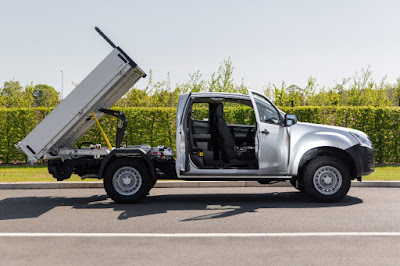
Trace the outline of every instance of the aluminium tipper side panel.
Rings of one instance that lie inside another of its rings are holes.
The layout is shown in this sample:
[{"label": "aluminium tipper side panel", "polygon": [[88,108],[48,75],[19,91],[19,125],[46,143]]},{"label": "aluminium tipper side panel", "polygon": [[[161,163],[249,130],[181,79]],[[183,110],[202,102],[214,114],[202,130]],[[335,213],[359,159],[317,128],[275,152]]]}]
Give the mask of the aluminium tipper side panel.
[{"label": "aluminium tipper side panel", "polygon": [[20,142],[16,146],[20,149],[28,156],[28,160],[33,163],[42,158],[47,152],[56,155],[59,148],[66,148],[70,147],[80,139],[95,123],[94,119],[91,119],[91,111],[94,111],[99,119],[104,113],[97,111],[101,108],[111,108],[140,78],[145,76],[142,70],[136,66],[132,60],[123,56],[120,49],[117,46],[108,56],[51,112]]}]

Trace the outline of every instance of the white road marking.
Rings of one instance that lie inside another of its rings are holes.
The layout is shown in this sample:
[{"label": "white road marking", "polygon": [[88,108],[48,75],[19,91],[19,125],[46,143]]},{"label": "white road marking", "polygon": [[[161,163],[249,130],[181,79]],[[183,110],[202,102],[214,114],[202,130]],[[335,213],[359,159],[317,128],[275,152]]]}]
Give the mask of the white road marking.
[{"label": "white road marking", "polygon": [[225,237],[235,238],[246,237],[331,237],[350,236],[348,237],[357,236],[400,236],[400,232],[300,232],[294,233],[0,233],[0,237],[87,237],[91,238],[112,237],[139,238],[202,238]]}]

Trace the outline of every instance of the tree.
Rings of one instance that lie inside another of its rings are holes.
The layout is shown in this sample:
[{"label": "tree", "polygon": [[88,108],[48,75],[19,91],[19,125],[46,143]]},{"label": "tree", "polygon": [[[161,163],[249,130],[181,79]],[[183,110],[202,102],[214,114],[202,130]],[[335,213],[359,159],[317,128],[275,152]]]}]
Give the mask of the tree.
[{"label": "tree", "polygon": [[140,90],[135,88],[132,88],[115,104],[115,106],[124,107],[143,107],[150,106],[150,102],[148,94],[144,90]]},{"label": "tree", "polygon": [[8,108],[13,107],[22,107],[23,103],[23,99],[22,95],[23,91],[22,92],[22,87],[19,82],[14,80],[11,80],[7,82],[4,82],[4,85],[0,92],[0,94],[2,97],[2,101],[1,101],[4,106]]},{"label": "tree", "polygon": [[[229,59],[223,61],[223,62],[220,66],[217,73],[213,73],[209,82],[209,89],[207,89],[211,92],[236,92],[235,87],[236,89],[236,87],[233,80],[233,68],[234,70],[232,63],[231,58],[227,58]],[[241,87],[243,86],[238,86]]]},{"label": "tree", "polygon": [[33,96],[34,86],[32,81],[31,84],[25,86],[25,89],[23,93],[24,103],[24,104],[26,108],[30,108],[35,107],[34,104],[34,100]]},{"label": "tree", "polygon": [[389,87],[387,93],[388,91],[388,96],[391,101],[391,105],[398,106],[400,106],[400,79],[399,77],[396,81],[396,83]]},{"label": "tree", "polygon": [[60,101],[60,93],[56,91],[53,87],[43,84],[37,84],[39,85],[35,85],[32,91],[33,101],[35,107],[53,107],[57,105]]}]

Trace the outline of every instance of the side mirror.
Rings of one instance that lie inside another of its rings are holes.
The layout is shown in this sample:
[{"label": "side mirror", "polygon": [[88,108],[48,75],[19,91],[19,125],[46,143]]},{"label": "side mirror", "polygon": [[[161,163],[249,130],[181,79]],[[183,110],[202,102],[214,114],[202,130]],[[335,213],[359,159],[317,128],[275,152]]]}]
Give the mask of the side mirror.
[{"label": "side mirror", "polygon": [[285,126],[287,126],[288,127],[293,125],[297,123],[297,119],[296,115],[292,114],[286,114],[285,117]]}]

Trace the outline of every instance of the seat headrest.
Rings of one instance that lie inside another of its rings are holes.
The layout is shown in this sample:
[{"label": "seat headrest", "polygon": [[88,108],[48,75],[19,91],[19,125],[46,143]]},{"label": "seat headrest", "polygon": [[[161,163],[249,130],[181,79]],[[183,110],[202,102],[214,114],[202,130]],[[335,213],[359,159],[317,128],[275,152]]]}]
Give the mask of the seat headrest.
[{"label": "seat headrest", "polygon": [[223,104],[221,103],[220,105],[219,103],[216,109],[216,116],[223,117],[224,114],[223,109]]}]

